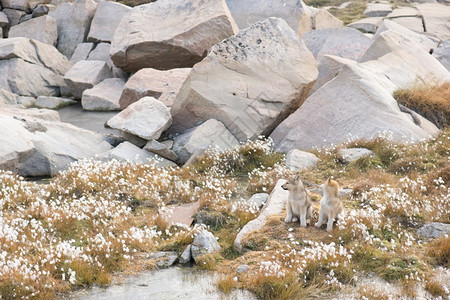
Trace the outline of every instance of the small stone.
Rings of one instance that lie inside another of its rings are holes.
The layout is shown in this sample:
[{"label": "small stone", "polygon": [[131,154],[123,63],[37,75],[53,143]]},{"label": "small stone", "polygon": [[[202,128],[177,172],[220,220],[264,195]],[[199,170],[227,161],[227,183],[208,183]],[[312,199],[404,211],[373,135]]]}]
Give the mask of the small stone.
[{"label": "small stone", "polygon": [[191,250],[194,261],[197,262],[197,259],[201,256],[205,254],[208,254],[220,251],[221,247],[212,233],[206,230],[203,230],[196,235],[192,244]]},{"label": "small stone", "polygon": [[360,158],[366,156],[374,156],[374,154],[372,151],[365,148],[351,148],[347,149],[339,149],[338,154],[340,156],[340,160],[345,164],[348,164],[359,159]]},{"label": "small stone", "polygon": [[248,205],[251,206],[257,206],[258,208],[262,208],[266,202],[269,197],[269,194],[265,193],[257,193],[253,195],[252,196],[247,202]]},{"label": "small stone", "polygon": [[192,260],[191,249],[191,245],[188,245],[182,253],[180,257],[179,258],[179,263],[182,264],[186,264],[191,262]]},{"label": "small stone", "polygon": [[249,267],[250,266],[243,264],[245,265],[241,265],[236,268],[236,272],[240,274],[243,273],[247,272]]},{"label": "small stone", "polygon": [[418,235],[429,238],[437,238],[439,237],[450,233],[450,224],[441,223],[437,222],[432,222],[434,223],[430,223],[423,226],[417,231]]}]

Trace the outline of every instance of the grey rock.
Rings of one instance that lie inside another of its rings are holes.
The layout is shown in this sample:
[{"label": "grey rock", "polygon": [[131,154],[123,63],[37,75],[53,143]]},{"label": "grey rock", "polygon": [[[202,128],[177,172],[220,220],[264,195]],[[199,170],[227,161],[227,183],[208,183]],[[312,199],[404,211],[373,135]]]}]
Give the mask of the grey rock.
[{"label": "grey rock", "polygon": [[175,264],[175,263],[178,258],[178,256],[176,252],[157,252],[149,255],[149,258],[157,260],[157,264],[158,268],[167,268]]},{"label": "grey rock", "polygon": [[24,37],[37,40],[50,45],[55,46],[58,38],[56,22],[53,18],[46,15],[40,17],[34,18],[26,22],[17,25],[10,28],[9,34],[9,38],[16,37]]},{"label": "grey rock", "polygon": [[182,253],[179,258],[179,263],[182,264],[187,264],[191,262],[192,261],[192,257],[191,250],[192,245],[188,245]]},{"label": "grey rock", "polygon": [[177,161],[178,160],[178,156],[169,148],[165,145],[155,140],[151,140],[145,145],[143,149],[157,154],[163,157],[173,161]]},{"label": "grey rock", "polygon": [[191,249],[192,256],[195,262],[197,262],[198,258],[203,255],[212,253],[217,252],[221,250],[221,247],[212,233],[208,231],[204,230],[203,230],[196,235],[192,244]]},{"label": "grey rock", "polygon": [[345,149],[340,149],[338,150],[338,154],[340,159],[344,164],[348,164],[359,159],[359,158],[367,156],[374,156],[374,154],[372,151],[365,148],[349,148],[347,149],[343,148]]},{"label": "grey rock", "polygon": [[110,67],[103,61],[83,60],[74,64],[72,68],[65,74],[64,79],[72,94],[76,99],[81,99],[83,92],[88,89],[93,88],[97,84],[104,80],[104,79],[113,77]]},{"label": "grey rock", "polygon": [[110,51],[111,45],[108,43],[100,43],[89,53],[88,60],[98,60],[107,62],[107,63],[110,67],[114,66],[110,58]]},{"label": "grey rock", "polygon": [[32,97],[23,96],[19,96],[17,99],[17,104],[18,104],[23,108],[29,108],[35,106],[36,98]]},{"label": "grey rock", "polygon": [[309,95],[311,95],[317,90],[325,84],[335,78],[341,70],[345,65],[354,65],[358,62],[348,59],[332,55],[325,55],[318,61],[318,65],[319,75],[317,80],[310,92]]},{"label": "grey rock", "polygon": [[183,0],[162,0],[135,7],[122,18],[114,34],[111,47],[111,57],[115,65],[128,72],[134,72],[143,68],[153,68],[164,70],[176,68],[191,67],[202,59],[207,51],[215,44],[236,33],[238,29],[234,22],[224,1],[220,0],[194,0],[187,3]]},{"label": "grey rock", "polygon": [[137,136],[133,134],[126,132],[122,132],[122,136],[125,141],[127,141],[140,148],[144,147],[147,143],[148,141]]},{"label": "grey rock", "polygon": [[163,131],[167,129],[171,125],[172,119],[169,109],[164,104],[152,97],[145,97],[140,100],[127,107],[127,108],[114,117],[108,120],[107,123],[110,127],[133,134],[147,140],[158,139]]},{"label": "grey rock", "polygon": [[365,11],[364,12],[365,15],[369,17],[384,17],[391,13],[392,13],[393,9],[391,4],[381,3],[368,3]]},{"label": "grey rock", "polygon": [[9,22],[8,17],[6,14],[1,11],[0,12],[0,28],[4,28],[9,26]]},{"label": "grey rock", "polygon": [[286,156],[286,160],[285,164],[290,170],[297,171],[308,169],[315,166],[318,162],[320,158],[316,157],[313,153],[302,151],[297,149],[293,149],[288,152]]},{"label": "grey rock", "polygon": [[27,14],[24,11],[6,8],[4,9],[3,9],[2,13],[6,15],[9,21],[9,27],[4,27],[4,29],[8,29],[18,24],[19,24],[21,18]]},{"label": "grey rock", "polygon": [[106,161],[114,159],[120,161],[128,162],[136,164],[155,164],[160,167],[168,167],[175,166],[174,163],[161,157],[157,155],[142,149],[126,141],[125,141],[113,149],[101,154],[97,156],[101,161]]},{"label": "grey rock", "polygon": [[384,17],[368,17],[370,18],[365,18],[354,22],[347,25],[348,27],[358,29],[368,33],[374,33],[376,32],[379,25],[382,21]]},{"label": "grey rock", "polygon": [[450,71],[450,40],[445,40],[447,41],[444,41],[437,47],[433,53],[433,55],[446,69]]},{"label": "grey rock", "polygon": [[23,11],[27,13],[31,13],[36,6],[45,2],[47,0],[2,0],[1,3],[4,8],[8,8]]},{"label": "grey rock", "polygon": [[81,43],[79,44],[78,44],[70,60],[70,62],[74,64],[82,60],[87,60],[89,55],[89,54],[94,47],[94,43]]},{"label": "grey rock", "polygon": [[27,14],[23,16],[22,16],[19,21],[19,24],[26,22],[32,19],[32,14]]},{"label": "grey rock", "polygon": [[118,3],[110,1],[103,1],[99,3],[91,24],[89,33],[87,37],[87,41],[99,43],[100,42],[111,42],[113,38],[114,33],[124,15],[132,9],[125,5]]},{"label": "grey rock", "polygon": [[32,13],[32,17],[35,18],[42,16],[47,15],[50,9],[49,8],[49,4],[41,4],[37,5],[35,9],[34,9]]},{"label": "grey rock", "polygon": [[206,58],[194,66],[179,92],[171,109],[174,122],[168,133],[179,133],[193,127],[198,123],[210,119],[215,119],[223,123],[230,132],[241,142],[255,138],[260,135],[268,134],[288,115],[302,104],[315,81],[318,73],[316,63],[312,55],[295,33],[283,19],[270,18],[262,22],[259,22],[241,31],[236,35],[224,40],[213,47]]},{"label": "grey rock", "polygon": [[39,108],[54,109],[56,110],[63,107],[77,103],[78,102],[72,99],[56,97],[44,96],[38,96],[35,103],[35,106]]},{"label": "grey rock", "polygon": [[236,273],[240,274],[245,273],[248,271],[249,267],[250,266],[243,264],[245,265],[241,265],[236,268]]},{"label": "grey rock", "polygon": [[19,95],[15,94],[8,90],[3,88],[4,89],[0,89],[0,107],[4,105],[14,105],[18,103],[18,101]]},{"label": "grey rock", "polygon": [[55,19],[57,23],[58,33],[58,42],[57,47],[59,51],[70,59],[78,44],[85,42],[91,22],[96,10],[97,4],[94,0],[79,0],[72,3],[66,2],[57,5],[55,10],[50,12],[49,15]]},{"label": "grey rock", "polygon": [[236,139],[222,123],[214,119],[210,119],[199,126],[193,128],[178,136],[174,140],[173,151],[179,156],[179,162],[186,163],[193,153],[200,149],[204,149],[210,147],[218,148],[224,150],[231,148],[239,144],[238,140]]},{"label": "grey rock", "polygon": [[445,40],[450,39],[450,6],[448,5],[437,3],[425,3],[421,4],[416,4],[415,6],[423,17],[427,34],[431,35],[438,39]]},{"label": "grey rock", "polygon": [[119,78],[108,78],[97,84],[93,88],[85,90],[82,94],[81,102],[84,110],[107,111],[120,110],[119,103],[119,99],[123,89],[125,85],[125,81]]},{"label": "grey rock", "polygon": [[424,237],[429,238],[437,238],[439,237],[450,233],[450,224],[441,223],[435,222],[433,222],[425,225],[418,229],[417,234]]}]

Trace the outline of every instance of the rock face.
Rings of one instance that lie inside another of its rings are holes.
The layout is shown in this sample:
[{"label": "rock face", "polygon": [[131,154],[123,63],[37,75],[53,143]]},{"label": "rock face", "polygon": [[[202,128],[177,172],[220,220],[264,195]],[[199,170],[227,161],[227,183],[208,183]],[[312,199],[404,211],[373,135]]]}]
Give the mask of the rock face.
[{"label": "rock face", "polygon": [[78,44],[70,60],[73,64],[77,63],[79,61],[88,59],[89,54],[94,47],[94,43],[82,43]]},{"label": "rock face", "polygon": [[423,16],[426,32],[439,39],[446,40],[450,39],[450,6],[442,4],[436,3],[424,3],[420,4],[415,5],[421,16]]},{"label": "rock face", "polygon": [[349,148],[347,149],[339,149],[338,154],[340,159],[344,164],[348,164],[359,159],[359,158],[367,156],[373,156],[374,154],[372,151],[365,148]]},{"label": "rock face", "polygon": [[77,99],[81,99],[82,94],[85,90],[93,88],[97,84],[104,80],[104,79],[113,77],[111,70],[105,61],[101,61],[87,60],[83,60],[76,63],[64,76],[64,80],[73,96]]},{"label": "rock face", "polygon": [[91,22],[96,10],[97,4],[94,0],[79,0],[72,3],[65,2],[57,6],[55,10],[48,14],[55,19],[56,19],[58,31],[58,42],[57,47],[59,51],[69,58],[71,57],[78,44],[84,42],[88,34]]},{"label": "rock face", "polygon": [[439,222],[434,222],[425,225],[422,227],[417,231],[418,235],[429,238],[437,238],[446,234],[450,234],[450,224],[438,223]]},{"label": "rock face", "polygon": [[266,203],[262,209],[260,215],[255,219],[247,223],[241,230],[237,235],[234,242],[234,249],[239,252],[243,251],[243,247],[241,243],[243,238],[249,233],[253,231],[257,230],[263,227],[267,220],[269,216],[278,214],[282,213],[285,203],[288,197],[289,192],[280,187],[286,182],[284,179],[280,179],[276,184],[268,199]]},{"label": "rock face", "polygon": [[55,97],[43,96],[38,96],[36,102],[35,101],[35,106],[39,108],[54,109],[58,109],[66,106],[71,105],[76,103],[77,102],[71,99]]},{"label": "rock face", "polygon": [[345,141],[350,133],[354,138],[373,138],[383,131],[390,131],[394,140],[399,141],[424,139],[437,132],[437,128],[428,121],[420,116],[420,124],[416,124],[411,115],[400,110],[396,101],[392,96],[393,92],[399,88],[411,86],[419,78],[426,79],[420,76],[431,76],[444,80],[449,78],[448,72],[429,54],[417,48],[413,54],[402,50],[390,53],[375,60],[357,64],[344,66],[337,77],[323,86],[310,96],[300,108],[286,119],[271,135],[275,144],[275,149],[284,152],[296,148],[308,150],[315,146],[318,147],[331,144],[339,144]]},{"label": "rock face", "polygon": [[174,141],[173,150],[178,156],[180,162],[185,163],[192,155],[194,153],[200,149],[205,149],[210,146],[225,150],[240,144],[237,140],[222,123],[214,119],[210,119],[201,125],[189,130],[186,132],[176,137]]},{"label": "rock face", "polygon": [[0,39],[0,89],[4,89],[19,95],[36,97],[41,95],[56,96],[60,94],[59,86],[64,86],[63,75],[71,66],[70,62],[52,46],[33,40],[20,37],[21,38]]},{"label": "rock face", "polygon": [[317,158],[313,153],[297,150],[299,149],[293,149],[288,152],[286,156],[286,160],[285,164],[289,169],[294,171],[298,171],[310,168],[315,166],[319,160],[318,156]]},{"label": "rock face", "polygon": [[10,28],[9,34],[9,38],[16,37],[25,37],[39,41],[50,45],[55,46],[57,41],[58,36],[57,29],[56,20],[46,15],[45,16],[34,18],[26,22],[24,22]]},{"label": "rock face", "polygon": [[330,29],[321,29],[309,32],[303,35],[302,38],[306,46],[318,61],[325,55],[333,55],[344,58],[358,61],[369,47],[372,43],[371,39],[355,29],[351,28],[334,28]]},{"label": "rock face", "polygon": [[192,244],[191,249],[192,256],[195,262],[197,262],[198,258],[203,255],[212,253],[217,252],[221,250],[221,247],[212,233],[208,231],[205,230],[200,232],[194,237],[194,240]]},{"label": "rock face", "polygon": [[81,102],[84,110],[105,111],[120,110],[119,103],[119,98],[125,85],[125,81],[119,78],[109,78],[104,80],[90,89],[85,90],[82,94]]},{"label": "rock face", "polygon": [[134,8],[123,17],[114,34],[111,49],[111,57],[115,65],[129,72],[134,72],[140,69],[149,67],[163,70],[186,67],[191,67],[202,59],[207,51],[215,44],[236,33],[238,29],[231,16],[224,0],[194,0],[187,2],[183,0],[161,0],[156,2],[138,6]]},{"label": "rock face", "polygon": [[446,40],[448,41],[443,41],[439,46],[433,53],[433,55],[446,69],[450,71],[450,40]]},{"label": "rock face", "polygon": [[197,122],[215,119],[223,123],[239,141],[245,141],[263,134],[268,134],[290,113],[302,104],[315,81],[318,73],[314,58],[293,30],[282,19],[270,18],[263,22],[259,22],[214,46],[206,58],[201,62],[195,65],[178,94],[171,110],[175,122],[169,132],[181,132],[194,126]]},{"label": "rock face", "polygon": [[262,21],[270,17],[276,17],[284,19],[293,30],[297,31],[299,24],[299,22],[306,9],[306,5],[302,1],[294,0],[281,1],[263,0],[249,0],[245,1],[239,0],[225,0],[233,17],[240,29],[244,29],[259,21]]},{"label": "rock face", "polygon": [[132,9],[125,5],[118,3],[110,1],[103,1],[99,3],[91,24],[89,33],[87,39],[90,42],[111,42],[113,38],[114,33],[124,15]]},{"label": "rock face", "polygon": [[43,176],[54,175],[68,166],[68,164],[82,158],[88,158],[112,148],[101,135],[85,130],[79,128],[66,123],[47,121],[37,119],[24,116],[21,114],[7,115],[2,112],[0,116],[0,169],[11,170],[23,176]]},{"label": "rock face", "polygon": [[324,55],[318,62],[318,66],[319,74],[318,79],[311,90],[309,95],[311,95],[322,86],[336,77],[342,68],[346,65],[355,65],[356,61],[339,57],[332,55]]},{"label": "rock face", "polygon": [[175,98],[183,83],[189,74],[191,69],[189,68],[183,68],[161,71],[150,68],[144,68],[132,75],[127,82],[120,98],[120,105],[121,109],[124,109],[133,103],[146,96],[154,97],[169,107],[173,105]]},{"label": "rock face", "polygon": [[113,128],[136,135],[146,140],[158,139],[163,131],[167,129],[172,124],[172,118],[169,110],[164,104],[152,97],[145,97],[131,105],[117,115],[107,121],[107,125]]}]

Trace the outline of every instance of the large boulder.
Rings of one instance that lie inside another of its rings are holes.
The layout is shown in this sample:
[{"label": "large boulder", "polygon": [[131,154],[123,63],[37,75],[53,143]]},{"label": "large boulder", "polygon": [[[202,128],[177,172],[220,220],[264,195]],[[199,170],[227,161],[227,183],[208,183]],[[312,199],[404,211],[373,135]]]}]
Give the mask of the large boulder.
[{"label": "large boulder", "polygon": [[114,33],[124,15],[132,9],[125,5],[118,3],[110,1],[103,1],[99,3],[91,24],[90,29],[87,40],[91,42],[111,42],[113,38]]},{"label": "large boulder", "polygon": [[304,34],[302,38],[306,46],[313,54],[318,61],[325,55],[333,55],[353,60],[359,60],[372,43],[371,39],[356,29],[350,28],[332,28],[330,29],[319,29]]},{"label": "large boulder", "polygon": [[204,123],[176,137],[174,141],[173,150],[178,156],[180,162],[185,163],[191,156],[193,154],[200,149],[204,149],[209,147],[213,147],[225,150],[233,147],[239,145],[238,141],[222,123],[214,119],[210,119]]},{"label": "large boulder", "polygon": [[365,11],[363,12],[365,16],[372,17],[384,17],[393,12],[393,8],[391,4],[383,3],[367,3]]},{"label": "large boulder", "polygon": [[312,153],[295,149],[291,149],[286,155],[286,160],[285,164],[290,170],[297,171],[304,170],[313,167],[317,164],[320,159],[315,155]]},{"label": "large boulder", "polygon": [[58,35],[56,21],[54,18],[45,15],[40,17],[31,19],[31,20],[19,24],[10,28],[9,35],[8,33],[9,38],[16,37],[25,37],[39,41],[50,45],[55,46],[57,41]]},{"label": "large boulder", "polygon": [[305,13],[301,16],[297,31],[299,36],[302,37],[304,33],[312,31],[317,29],[332,28],[336,28],[343,27],[343,22],[335,17],[325,9],[320,9],[312,7],[305,6]]},{"label": "large boulder", "polygon": [[305,150],[326,145],[343,143],[348,137],[369,139],[375,137],[384,131],[390,132],[394,140],[401,142],[407,140],[421,140],[437,133],[438,129],[427,120],[419,116],[413,118],[410,114],[402,112],[392,95],[395,90],[412,86],[418,80],[430,80],[430,76],[443,81],[450,79],[449,72],[430,55],[417,47],[412,53],[401,50],[388,54],[378,59],[354,65],[345,65],[337,77],[323,86],[310,96],[300,108],[286,119],[272,134],[276,150],[284,152],[297,148]]},{"label": "large boulder", "polygon": [[97,4],[94,0],[77,0],[72,3],[68,2],[64,2],[58,5],[55,10],[50,12],[49,15],[55,19],[56,19],[58,31],[58,42],[57,47],[60,52],[70,59],[76,48],[79,43],[85,42],[88,34],[91,22],[96,10]]},{"label": "large boulder", "polygon": [[2,0],[1,2],[1,6],[12,9],[19,10],[23,11],[27,13],[31,13],[35,7],[39,4],[45,3],[47,1],[45,0]]},{"label": "large boulder", "polygon": [[66,123],[57,122],[38,119],[24,115],[18,111],[17,114],[8,114],[3,111],[0,114],[0,169],[11,170],[23,176],[45,176],[54,175],[58,172],[66,168],[70,163],[82,158],[87,158],[92,157],[96,154],[106,151],[111,148],[102,135],[87,131]]},{"label": "large boulder", "polygon": [[8,16],[4,13],[0,11],[0,28],[4,28],[10,25],[9,24]]},{"label": "large boulder", "polygon": [[270,17],[276,17],[284,19],[293,30],[297,31],[299,24],[301,18],[307,8],[303,1],[295,0],[285,0],[281,1],[265,0],[248,0],[244,1],[240,0],[225,0],[233,17],[240,29],[244,29],[259,21],[262,21]]},{"label": "large boulder", "polygon": [[124,80],[117,78],[109,78],[104,80],[90,89],[84,91],[81,99],[83,110],[105,111],[120,110],[119,103],[119,99],[125,84]]},{"label": "large boulder", "polygon": [[158,139],[163,131],[167,129],[172,124],[172,118],[170,114],[170,110],[161,102],[152,97],[145,97],[140,100],[127,107],[126,109],[107,121],[107,125],[111,127],[137,136],[146,140]]},{"label": "large boulder", "polygon": [[6,34],[9,30],[9,28],[14,26],[20,23],[20,19],[27,14],[24,11],[6,8],[1,12],[7,16],[9,22],[8,26],[4,27]]},{"label": "large boulder", "polygon": [[105,79],[113,77],[112,71],[106,62],[102,61],[88,60],[83,60],[76,63],[64,76],[64,80],[73,96],[77,99],[81,99],[84,91],[93,87]]},{"label": "large boulder", "polygon": [[70,62],[72,62],[74,64],[82,60],[88,60],[88,57],[90,53],[94,47],[94,43],[81,43],[79,44],[78,44],[71,58],[70,57]]},{"label": "large boulder", "polygon": [[318,62],[318,67],[319,73],[318,78],[316,82],[310,92],[310,96],[312,94],[321,87],[328,82],[335,78],[343,67],[348,64],[353,65],[357,63],[356,61],[336,56],[332,55],[324,55]]},{"label": "large boulder", "polygon": [[231,16],[224,0],[161,0],[139,6],[134,8],[123,17],[114,34],[111,49],[111,57],[115,65],[129,72],[134,72],[140,69],[149,67],[164,70],[185,67],[191,67],[202,59],[211,47],[225,38],[237,33],[238,29]]},{"label": "large boulder", "polygon": [[170,132],[182,132],[187,129],[194,127],[196,123],[210,119],[215,119],[223,123],[239,141],[245,141],[256,137],[262,134],[268,134],[286,117],[303,103],[318,74],[317,65],[313,56],[296,34],[283,19],[276,18],[270,18],[262,22],[259,22],[214,46],[203,61],[195,65],[182,87],[177,96],[171,110],[174,120]]},{"label": "large boulder", "polygon": [[96,47],[89,54],[87,60],[99,60],[107,62],[108,66],[112,67],[113,65],[109,55],[111,46],[109,43],[100,43],[96,45]]},{"label": "large boulder", "polygon": [[124,109],[133,103],[146,96],[150,96],[155,98],[162,102],[169,107],[173,105],[175,98],[182,85],[189,74],[191,69],[189,68],[182,68],[163,71],[150,68],[144,68],[132,75],[126,83],[122,94],[120,98],[120,105],[121,109]]},{"label": "large boulder", "polygon": [[424,27],[427,33],[439,39],[444,40],[450,39],[450,6],[448,5],[436,3],[424,3],[415,5],[423,19]]},{"label": "large boulder", "polygon": [[159,142],[155,140],[152,140],[147,142],[143,149],[152,152],[170,160],[174,161],[178,161],[178,157],[175,153],[175,152],[170,149],[166,144],[162,143]]}]

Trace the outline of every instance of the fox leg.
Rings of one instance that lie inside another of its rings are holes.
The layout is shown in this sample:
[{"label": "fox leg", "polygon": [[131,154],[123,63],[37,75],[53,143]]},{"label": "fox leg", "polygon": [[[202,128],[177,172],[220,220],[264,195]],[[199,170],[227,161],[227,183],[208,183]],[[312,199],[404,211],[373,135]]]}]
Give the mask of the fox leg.
[{"label": "fox leg", "polygon": [[324,221],[324,213],[322,207],[319,212],[319,216],[318,221],[315,225],[315,227],[320,228],[322,225]]},{"label": "fox leg", "polygon": [[286,203],[286,210],[287,214],[285,220],[286,223],[288,223],[292,221],[292,209],[290,204],[288,200]]},{"label": "fox leg", "polygon": [[327,225],[327,230],[328,232],[332,231],[333,227],[334,220],[335,216],[333,211],[330,211],[329,213]]},{"label": "fox leg", "polygon": [[306,227],[307,225],[306,214],[307,216],[307,208],[305,207],[301,207],[300,210],[300,226],[302,227]]},{"label": "fox leg", "polygon": [[306,222],[307,224],[311,224],[312,207],[313,206],[309,206],[307,210],[306,217]]}]

